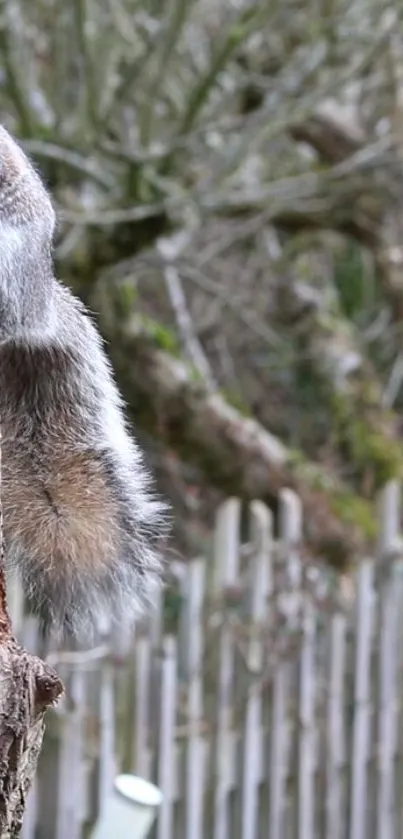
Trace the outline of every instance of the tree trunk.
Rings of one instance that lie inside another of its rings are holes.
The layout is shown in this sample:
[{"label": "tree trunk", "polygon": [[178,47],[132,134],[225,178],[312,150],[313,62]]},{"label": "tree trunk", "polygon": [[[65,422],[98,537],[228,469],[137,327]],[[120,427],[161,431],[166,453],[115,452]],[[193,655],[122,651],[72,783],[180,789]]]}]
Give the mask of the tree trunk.
[{"label": "tree trunk", "polygon": [[29,654],[19,646],[12,634],[6,602],[6,590],[3,561],[0,568],[0,839],[15,839],[20,833],[28,793],[34,778],[41,749],[44,731],[44,717],[46,708],[54,704],[63,691],[62,683],[56,673],[46,664],[36,657]]}]

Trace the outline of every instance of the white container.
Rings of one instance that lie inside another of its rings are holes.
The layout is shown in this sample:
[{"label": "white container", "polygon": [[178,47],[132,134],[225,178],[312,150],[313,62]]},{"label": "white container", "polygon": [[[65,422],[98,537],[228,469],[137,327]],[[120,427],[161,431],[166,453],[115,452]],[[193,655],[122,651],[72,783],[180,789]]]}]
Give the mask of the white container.
[{"label": "white container", "polygon": [[146,839],[156,817],[158,808],[162,802],[163,796],[158,788],[145,780],[130,774],[119,775],[115,780],[114,787],[110,795],[104,804],[103,811],[92,835],[92,839]]}]

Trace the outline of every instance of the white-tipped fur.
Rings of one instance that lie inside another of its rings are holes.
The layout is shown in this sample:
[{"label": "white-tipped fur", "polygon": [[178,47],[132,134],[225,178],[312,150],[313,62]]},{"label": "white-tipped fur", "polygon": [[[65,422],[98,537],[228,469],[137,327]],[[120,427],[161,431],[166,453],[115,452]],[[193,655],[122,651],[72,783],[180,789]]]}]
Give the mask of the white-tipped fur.
[{"label": "white-tipped fur", "polygon": [[42,182],[13,138],[0,126],[0,418],[3,438],[2,453],[3,472],[2,491],[7,566],[20,572],[28,596],[43,617],[45,624],[77,635],[89,632],[105,614],[111,621],[129,620],[149,601],[160,574],[159,538],[166,533],[165,507],[154,496],[142,456],[124,421],[122,403],[99,335],[81,303],[52,276],[51,243],[55,220],[51,202]]}]

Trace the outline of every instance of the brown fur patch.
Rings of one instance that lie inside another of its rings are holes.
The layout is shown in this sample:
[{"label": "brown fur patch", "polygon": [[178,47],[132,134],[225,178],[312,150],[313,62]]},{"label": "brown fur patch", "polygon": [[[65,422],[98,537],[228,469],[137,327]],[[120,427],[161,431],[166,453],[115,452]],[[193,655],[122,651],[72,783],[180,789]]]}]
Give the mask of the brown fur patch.
[{"label": "brown fur patch", "polygon": [[107,484],[104,467],[94,454],[88,453],[62,454],[54,452],[51,464],[46,462],[49,456],[38,459],[29,457],[16,442],[9,441],[4,443],[3,458],[3,493],[5,542],[16,545],[43,566],[45,572],[54,572],[68,578],[80,571],[84,573],[99,574],[116,559],[116,553],[119,542],[118,507]]}]

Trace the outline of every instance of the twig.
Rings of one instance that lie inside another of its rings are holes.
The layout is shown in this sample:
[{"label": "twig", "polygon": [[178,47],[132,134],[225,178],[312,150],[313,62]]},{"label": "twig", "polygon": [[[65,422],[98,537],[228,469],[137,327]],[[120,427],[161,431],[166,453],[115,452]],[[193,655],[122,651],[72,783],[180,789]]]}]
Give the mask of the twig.
[{"label": "twig", "polygon": [[239,319],[252,332],[256,335],[261,338],[271,346],[279,346],[282,342],[281,338],[267,324],[262,321],[251,311],[244,305],[242,305],[232,296],[230,292],[193,266],[186,263],[183,267],[183,275],[190,281],[208,293],[218,297],[229,308],[230,308]]},{"label": "twig", "polygon": [[33,129],[33,116],[27,100],[26,93],[21,84],[14,64],[13,46],[10,42],[9,22],[7,18],[4,21],[0,21],[0,49],[3,59],[4,67],[6,72],[10,98],[17,112],[20,122],[21,130],[25,136],[31,136]]},{"label": "twig", "polygon": [[92,211],[74,211],[60,206],[59,214],[62,221],[70,222],[77,225],[88,226],[112,226],[132,222],[136,222],[162,215],[166,212],[166,207],[164,203],[157,203],[132,207],[125,209],[118,209],[104,210],[100,209]]},{"label": "twig", "polygon": [[165,37],[162,41],[161,47],[155,58],[155,70],[153,74],[152,79],[145,96],[145,102],[141,117],[140,130],[141,141],[144,147],[148,146],[151,138],[156,101],[159,87],[162,81],[172,54],[182,29],[190,5],[189,0],[174,0],[174,4],[173,9],[169,7],[166,21],[168,26]]},{"label": "twig", "polygon": [[87,121],[86,128],[93,134],[96,130],[98,122],[98,87],[93,77],[93,68],[86,31],[87,15],[87,5],[86,0],[75,0],[74,7],[76,21],[79,50],[79,54],[82,64],[82,88],[85,98],[85,112]]},{"label": "twig", "polygon": [[191,130],[200,111],[207,99],[220,74],[241,44],[256,27],[258,19],[263,16],[261,7],[255,6],[242,10],[236,21],[230,25],[225,37],[213,51],[211,63],[205,74],[191,91],[185,112],[180,123],[179,134],[186,134]]},{"label": "twig", "polygon": [[174,266],[169,265],[164,268],[163,272],[168,292],[178,325],[188,359],[192,362],[201,375],[210,391],[217,390],[217,384],[213,376],[210,365],[196,334],[190,313],[188,309],[185,295],[181,283],[178,271]]},{"label": "twig", "polygon": [[58,161],[73,169],[86,175],[94,180],[101,185],[109,189],[116,189],[116,178],[112,175],[105,171],[105,167],[70,149],[61,146],[55,143],[47,142],[39,140],[30,139],[23,142],[24,148],[30,153],[39,157],[44,157]]}]

